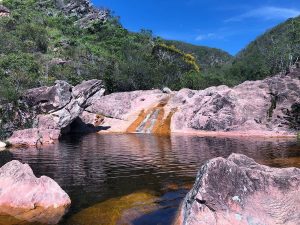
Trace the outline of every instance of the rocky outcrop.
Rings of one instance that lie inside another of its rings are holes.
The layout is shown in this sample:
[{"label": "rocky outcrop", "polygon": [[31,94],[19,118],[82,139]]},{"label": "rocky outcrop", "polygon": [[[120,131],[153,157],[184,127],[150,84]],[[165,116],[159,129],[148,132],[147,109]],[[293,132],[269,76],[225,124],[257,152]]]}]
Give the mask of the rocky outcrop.
[{"label": "rocky outcrop", "polygon": [[237,154],[231,154],[228,159],[220,158],[216,158],[208,161],[199,171],[194,186],[185,198],[176,222],[177,225],[221,224],[223,225],[238,224],[298,224],[300,217],[300,169],[292,168],[288,168],[282,169],[272,168],[258,164],[253,160],[243,155]]},{"label": "rocky outcrop", "polygon": [[64,107],[71,101],[72,95],[72,86],[66,82],[64,81],[56,81],[54,86],[49,87],[45,87],[47,86],[27,90],[24,94],[23,96],[23,100],[38,113],[49,113],[54,112]]},{"label": "rocky outcrop", "polygon": [[58,4],[63,11],[68,15],[77,17],[79,19],[75,22],[82,28],[86,28],[90,26],[91,24],[96,22],[105,23],[109,17],[109,11],[105,9],[98,9],[94,7],[90,0],[83,0],[75,1],[71,0],[66,4],[62,3]]},{"label": "rocky outcrop", "polygon": [[203,90],[197,91],[186,89],[180,90],[169,102],[169,107],[175,107],[179,109],[174,115],[172,119],[172,131],[176,132],[191,131],[231,131],[246,132],[249,134],[254,134],[266,132],[272,132],[275,134],[286,134],[295,133],[297,124],[294,118],[299,118],[292,114],[298,114],[296,105],[300,104],[300,70],[286,75],[279,75],[259,81],[247,81],[233,88],[225,86],[213,87]]},{"label": "rocky outcrop", "polygon": [[[150,132],[155,133],[155,127],[163,127],[163,129],[159,128],[159,130],[169,130],[168,133],[172,132],[187,133],[196,133],[206,135],[213,132],[235,135],[249,135],[284,136],[295,135],[299,130],[300,124],[299,120],[300,116],[300,70],[296,70],[291,73],[286,75],[279,75],[258,81],[248,81],[232,88],[225,86],[211,87],[207,89],[197,91],[195,90],[183,89],[177,92],[156,90],[115,93],[95,99],[90,98],[90,105],[86,110],[92,113],[103,115],[105,126],[109,127],[108,131],[126,132]],[[156,122],[161,119],[161,123]]]},{"label": "rocky outcrop", "polygon": [[[280,136],[296,136],[300,128],[300,69],[296,69],[287,75],[279,75],[259,81],[248,81],[232,88],[225,86],[211,87],[204,90],[195,90],[183,89],[177,92],[168,89],[126,92],[104,95],[105,90],[101,80],[86,81],[74,87],[63,81],[57,81],[53,87],[42,87],[29,90],[25,93],[22,99],[22,104],[26,106],[24,110],[14,116],[10,121],[18,121],[20,117],[23,125],[33,117],[33,127],[42,130],[59,130],[63,133],[69,132],[73,127],[84,132],[93,131],[153,133],[161,134],[180,133],[194,133],[202,135],[214,134],[218,131],[218,135],[239,135]],[[3,125],[0,120],[1,127],[15,122],[9,122]],[[16,126],[7,126],[11,129]],[[0,113],[4,115],[10,113],[4,113]]]},{"label": "rocky outcrop", "polygon": [[[169,95],[164,93],[160,90],[150,90],[146,91],[139,91],[127,92],[115,93],[98,98],[92,97],[89,101],[90,106],[85,109],[91,113],[98,114],[103,116],[103,122],[102,126],[108,128],[107,130],[114,132],[127,132],[131,125],[135,124],[137,128],[146,116],[148,109],[154,108],[162,102],[164,102],[168,99]],[[149,110],[149,114],[151,114],[152,110]],[[139,117],[142,117],[140,122]],[[135,132],[136,128],[132,130]]]},{"label": "rocky outcrop", "polygon": [[[10,15],[10,10],[4,6],[2,5],[0,5],[0,17],[6,17]],[[1,4],[1,0],[0,2]]]},{"label": "rocky outcrop", "polygon": [[18,129],[25,129],[31,126],[36,115],[34,110],[31,110],[31,109],[26,103],[22,101],[18,101],[17,103],[9,103],[1,104],[0,102],[0,139],[4,139],[12,135],[13,131],[17,130]]},{"label": "rocky outcrop", "polygon": [[96,94],[97,98],[104,94],[104,91],[102,81],[98,80],[89,80],[91,81],[86,81],[76,86],[71,89],[71,97],[69,103],[59,110],[49,114],[38,115],[36,121],[35,126],[42,129],[57,129],[59,130],[64,129],[68,129],[68,127],[74,120],[80,116],[87,106],[87,102],[89,98]]},{"label": "rocky outcrop", "polygon": [[90,98],[97,99],[103,95],[105,91],[102,81],[98,80],[88,80],[90,81],[85,81],[74,87],[63,81],[56,81],[55,85],[50,87],[42,87],[31,89],[24,93],[21,102],[29,107],[31,112],[34,128],[27,129],[19,131],[15,131],[9,140],[8,140],[11,144],[16,146],[29,145],[37,146],[48,143],[53,143],[53,140],[59,139],[60,133],[69,132],[71,124],[77,119],[80,118],[85,109],[89,106],[89,102]]},{"label": "rocky outcrop", "polygon": [[0,213],[2,214],[13,216],[20,220],[24,220],[32,222],[37,222],[51,224],[56,224],[64,214],[66,209],[71,203],[69,196],[65,193],[55,181],[48,177],[44,176],[37,178],[33,173],[29,165],[20,163],[19,161],[11,161],[0,168],[0,187],[1,191],[0,196]]}]

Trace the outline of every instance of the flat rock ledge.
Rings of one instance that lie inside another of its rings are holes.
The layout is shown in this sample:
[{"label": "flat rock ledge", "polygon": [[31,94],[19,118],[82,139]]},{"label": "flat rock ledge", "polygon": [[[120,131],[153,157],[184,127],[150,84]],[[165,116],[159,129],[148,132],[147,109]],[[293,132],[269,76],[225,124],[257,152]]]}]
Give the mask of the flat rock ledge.
[{"label": "flat rock ledge", "polygon": [[199,171],[193,188],[187,195],[183,202],[177,218],[175,222],[176,225],[214,225],[218,224],[222,225],[245,224],[283,224],[294,225],[299,224],[300,218],[300,169],[294,168],[287,168],[281,169],[260,165],[253,160],[243,155],[237,154],[232,154],[227,159],[221,158],[216,158],[208,161]]},{"label": "flat rock ledge", "polygon": [[21,162],[15,160],[6,164],[0,168],[0,214],[14,217],[19,220],[23,221],[36,222],[50,224],[57,224],[61,218],[65,213],[68,207],[72,203],[67,193],[63,191],[59,185],[49,177],[43,176],[37,179],[29,165],[20,163]]}]

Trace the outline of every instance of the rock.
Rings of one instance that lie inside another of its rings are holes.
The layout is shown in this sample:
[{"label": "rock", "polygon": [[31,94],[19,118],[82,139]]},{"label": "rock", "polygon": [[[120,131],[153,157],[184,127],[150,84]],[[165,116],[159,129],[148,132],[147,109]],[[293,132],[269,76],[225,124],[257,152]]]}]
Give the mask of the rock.
[{"label": "rock", "polygon": [[103,87],[104,87],[102,81],[98,80],[91,80],[89,81],[85,81],[78,85],[72,88],[71,96],[69,103],[59,110],[51,113],[52,114],[44,114],[38,115],[35,121],[35,127],[46,129],[56,129],[60,130],[68,127],[74,120],[80,116],[87,106],[87,103],[90,98],[95,95],[99,97],[103,95],[105,91]]},{"label": "rock", "polygon": [[[0,17],[5,17],[10,16],[10,10],[4,6],[0,4]],[[1,4],[3,2],[1,1],[0,1]]]},{"label": "rock", "polygon": [[[85,81],[74,87],[63,81],[56,81],[56,85],[49,87],[41,87],[28,90],[23,96],[23,102],[30,106],[30,110],[26,110],[32,112],[33,125],[34,129],[28,129],[14,132],[12,136],[9,140],[11,144],[16,146],[29,145],[35,145],[35,146],[47,143],[51,143],[59,138],[60,133],[65,133],[70,131],[70,127],[73,122],[80,117],[90,102],[90,98],[98,99],[105,93],[103,82],[99,80],[88,80],[90,81]],[[4,126],[0,123],[1,127]]]},{"label": "rock", "polygon": [[0,132],[3,139],[8,137],[12,135],[13,131],[19,129],[24,129],[29,127],[27,126],[31,126],[35,117],[35,111],[30,108],[25,102],[19,101],[18,102],[13,104],[11,103],[2,104],[0,103]]},{"label": "rock", "polygon": [[22,98],[30,107],[34,107],[36,111],[44,113],[50,113],[58,110],[66,106],[71,100],[72,95],[71,97],[72,86],[67,83],[68,82],[62,81],[56,81],[54,86],[48,87],[42,87],[31,89],[25,92]]},{"label": "rock", "polygon": [[66,15],[74,17],[74,16],[78,18],[77,19],[75,24],[80,26],[82,28],[89,28],[92,24],[93,23],[99,22],[101,23],[105,23],[109,17],[110,12],[108,10],[104,9],[98,9],[93,6],[90,0],[81,0],[77,1],[69,1],[69,3],[65,5],[63,4],[62,3],[60,8],[62,8]]},{"label": "rock", "polygon": [[6,143],[0,141],[0,149],[3,148],[7,147],[6,146]]},{"label": "rock", "polygon": [[141,116],[142,112],[147,111],[150,109],[155,107],[168,99],[169,95],[164,93],[160,90],[146,90],[148,91],[143,91],[123,92],[110,94],[99,98],[91,97],[88,103],[89,105],[85,110],[88,112],[99,115],[102,115],[104,118],[103,122],[101,126],[106,130],[110,132],[127,132],[132,133],[131,128]]},{"label": "rock", "polygon": [[162,93],[171,94],[172,92],[172,90],[170,88],[166,87],[164,87],[162,91],[164,92]]},{"label": "rock", "polygon": [[32,222],[38,222],[54,224],[58,223],[60,219],[64,214],[66,209],[71,203],[69,196],[65,193],[55,181],[48,177],[44,176],[37,178],[28,164],[23,164],[15,160],[6,164],[0,168],[0,211],[1,215],[5,214],[13,216],[21,220],[26,220]]},{"label": "rock", "polygon": [[[86,105],[84,105],[88,99],[98,92],[102,93],[103,96],[104,92],[104,86],[102,81],[94,79],[95,80],[84,81],[80,84],[74,87],[72,91],[72,95],[74,99],[76,99],[77,102],[80,107],[84,107]],[[97,96],[99,97],[98,93]]]},{"label": "rock", "polygon": [[231,154],[228,159],[220,158],[216,158],[208,161],[199,171],[194,186],[185,198],[180,211],[176,224],[192,225],[207,224],[220,224],[224,225],[237,224],[298,224],[300,217],[300,169],[294,168],[286,168],[284,169],[272,168],[258,164],[254,160],[239,154]]},{"label": "rock", "polygon": [[92,98],[90,102],[90,106],[86,108],[86,111],[97,114],[100,114],[110,118],[121,119],[125,119],[127,114],[131,114],[135,112],[140,112],[140,110],[147,108],[158,103],[167,96],[159,90],[146,90],[148,91],[143,91],[123,92],[110,94],[97,99]]},{"label": "rock", "polygon": [[66,224],[69,225],[101,225],[130,224],[134,224],[133,221],[144,214],[157,210],[160,206],[155,202],[159,199],[151,193],[145,192],[137,192],[128,195],[115,198],[96,204],[88,208],[84,209],[78,213],[69,218]]},{"label": "rock", "polygon": [[298,118],[299,114],[297,106],[300,102],[300,72],[294,72],[285,76],[278,75],[259,81],[247,81],[233,88],[225,86],[211,87],[204,90],[197,91],[182,89],[173,96],[166,107],[178,108],[172,119],[172,131],[176,132],[193,131],[231,131],[246,132],[249,134],[257,134],[260,132],[272,132],[277,135],[294,134],[299,124]]},{"label": "rock", "polygon": [[21,146],[39,146],[45,144],[50,144],[52,143],[60,137],[60,130],[50,129],[46,129],[30,128],[32,129],[28,129],[16,131],[13,134],[8,140],[8,142],[12,145],[16,147]]}]

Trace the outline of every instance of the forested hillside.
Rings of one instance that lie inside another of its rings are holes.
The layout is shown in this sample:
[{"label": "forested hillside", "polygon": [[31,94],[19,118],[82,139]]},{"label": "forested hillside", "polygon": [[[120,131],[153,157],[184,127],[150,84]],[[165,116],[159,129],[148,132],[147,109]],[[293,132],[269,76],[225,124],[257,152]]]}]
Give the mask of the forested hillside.
[{"label": "forested hillside", "polygon": [[300,16],[293,19],[290,19],[268,31],[249,44],[249,45],[238,54],[233,62],[230,72],[234,79],[243,81],[244,80],[251,80],[262,79],[268,76],[281,72],[286,73],[290,66],[300,59]]},{"label": "forested hillside", "polygon": [[[2,101],[15,101],[24,89],[51,84],[57,79],[66,80],[74,85],[84,80],[95,78],[104,80],[109,92],[157,88],[168,86],[173,89],[179,89],[185,85],[185,77],[192,72],[198,72],[212,63],[208,60],[196,60],[195,54],[188,54],[174,46],[165,44],[165,41],[152,35],[151,31],[143,30],[138,33],[132,33],[123,28],[118,19],[107,10],[102,9],[98,10],[93,7],[88,0],[72,1],[64,1],[60,0],[52,1],[24,0],[4,0],[2,4],[10,10],[10,17],[0,17],[0,96]],[[197,59],[205,58],[205,55],[198,54]],[[220,60],[227,61],[227,55],[223,58],[222,54]],[[219,50],[211,49],[216,52]],[[210,51],[208,47],[206,51]]]},{"label": "forested hillside", "polygon": [[129,32],[120,24],[119,19],[106,9],[97,9],[91,5],[89,0],[48,1],[36,0],[4,0],[2,4],[10,11],[10,16],[0,16],[0,101],[5,102],[16,101],[24,89],[51,84],[58,79],[67,81],[74,85],[82,81],[94,78],[104,80],[108,92],[124,91],[169,87],[176,90],[185,87],[193,89],[203,89],[210,86],[224,84],[231,86],[247,80],[256,80],[282,71],[285,72],[291,64],[295,62],[299,56],[300,17],[291,19],[269,31],[253,42],[235,57],[218,49],[198,46],[176,41],[168,41],[155,36],[148,30],[143,30],[138,33]]},{"label": "forested hillside", "polygon": [[187,53],[193,54],[196,58],[197,63],[201,66],[202,70],[206,70],[211,68],[218,67],[230,63],[233,58],[235,58],[228,53],[219,49],[215,48],[211,48],[204,46],[199,46],[179,41],[167,41],[165,42],[169,45],[173,45],[177,48]]}]

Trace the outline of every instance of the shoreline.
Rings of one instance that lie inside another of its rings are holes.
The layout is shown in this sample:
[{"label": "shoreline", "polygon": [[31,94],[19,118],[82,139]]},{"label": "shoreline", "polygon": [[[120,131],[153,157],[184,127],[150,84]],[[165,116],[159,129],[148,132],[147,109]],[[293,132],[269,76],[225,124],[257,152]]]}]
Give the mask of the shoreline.
[{"label": "shoreline", "polygon": [[245,132],[243,131],[227,131],[229,132],[221,131],[206,131],[189,130],[185,131],[175,131],[171,132],[171,134],[178,135],[193,135],[201,137],[231,137],[252,138],[266,138],[291,139],[297,139],[297,134],[280,134],[272,132],[254,131]]},{"label": "shoreline", "polygon": [[102,131],[96,132],[101,135],[102,134],[150,134],[160,136],[170,136],[174,135],[179,136],[179,135],[186,136],[210,137],[218,137],[239,138],[253,138],[274,139],[297,139],[297,134],[280,134],[272,132],[253,131],[249,132],[231,131],[227,132],[223,131],[208,131],[198,130],[200,131],[195,130],[175,131],[171,131],[170,135],[162,135],[150,133],[139,133],[135,132],[117,131],[109,131],[105,130],[107,131]]}]

